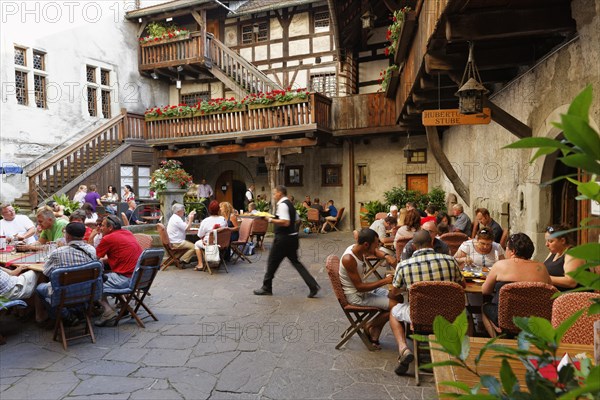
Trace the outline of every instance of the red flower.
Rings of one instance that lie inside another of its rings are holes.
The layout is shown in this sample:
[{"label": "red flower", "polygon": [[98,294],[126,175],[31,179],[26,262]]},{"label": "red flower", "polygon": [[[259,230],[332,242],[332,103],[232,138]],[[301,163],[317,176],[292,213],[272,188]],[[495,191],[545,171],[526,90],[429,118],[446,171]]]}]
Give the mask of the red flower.
[{"label": "red flower", "polygon": [[389,48],[385,48],[384,52],[387,57],[389,54]]}]

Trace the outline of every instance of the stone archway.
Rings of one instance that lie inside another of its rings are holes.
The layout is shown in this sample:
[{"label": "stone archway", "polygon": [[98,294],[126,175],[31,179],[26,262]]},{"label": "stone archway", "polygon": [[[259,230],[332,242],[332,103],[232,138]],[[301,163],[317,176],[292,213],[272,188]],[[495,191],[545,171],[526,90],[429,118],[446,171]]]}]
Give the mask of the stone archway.
[{"label": "stone archway", "polygon": [[215,198],[219,201],[229,201],[235,208],[239,210],[244,208],[243,199],[248,185],[255,184],[254,177],[243,163],[235,160],[223,160],[215,163],[212,174],[215,180],[215,188],[214,186]]}]

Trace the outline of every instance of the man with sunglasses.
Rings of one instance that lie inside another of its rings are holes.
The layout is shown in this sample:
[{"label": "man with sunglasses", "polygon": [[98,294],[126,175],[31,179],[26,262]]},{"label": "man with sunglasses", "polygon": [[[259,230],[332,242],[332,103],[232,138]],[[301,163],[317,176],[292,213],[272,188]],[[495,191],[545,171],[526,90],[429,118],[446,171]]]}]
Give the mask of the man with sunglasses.
[{"label": "man with sunglasses", "polygon": [[[116,289],[124,289],[128,287],[139,257],[143,251],[136,239],[130,231],[121,229],[121,220],[117,217],[113,215],[107,215],[102,222],[100,229],[102,234],[102,238],[96,250],[97,256],[110,270],[104,277],[103,290]],[[99,327],[108,326],[114,326],[117,315],[115,311],[107,301],[106,297],[103,297],[101,303],[104,308],[104,313],[94,324]]]}]

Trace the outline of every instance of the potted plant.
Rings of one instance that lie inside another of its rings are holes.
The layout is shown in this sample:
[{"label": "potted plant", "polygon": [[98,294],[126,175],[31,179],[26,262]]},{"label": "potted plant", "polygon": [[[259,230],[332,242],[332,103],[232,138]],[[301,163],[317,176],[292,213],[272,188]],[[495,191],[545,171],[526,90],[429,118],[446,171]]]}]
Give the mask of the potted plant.
[{"label": "potted plant", "polygon": [[152,173],[150,183],[150,190],[159,193],[163,192],[168,189],[186,189],[192,184],[192,178],[182,167],[182,163],[176,160],[164,160],[160,162],[160,167]]},{"label": "potted plant", "polygon": [[152,22],[148,24],[147,29],[148,35],[139,39],[141,45],[150,45],[159,42],[167,41],[171,39],[185,39],[189,37],[190,33],[187,29],[178,27],[176,24],[172,24],[168,25],[164,23],[160,22]]},{"label": "potted plant", "polygon": [[369,227],[375,220],[376,213],[383,212],[387,212],[387,206],[381,202],[377,200],[373,201],[370,201],[363,204],[365,211],[361,211],[361,219],[365,219],[368,223]]},{"label": "potted plant", "polygon": [[288,88],[285,90],[275,90],[268,92],[259,92],[250,94],[241,100],[242,104],[248,105],[250,109],[254,109],[268,107],[307,102],[310,94],[305,88],[297,89]]}]

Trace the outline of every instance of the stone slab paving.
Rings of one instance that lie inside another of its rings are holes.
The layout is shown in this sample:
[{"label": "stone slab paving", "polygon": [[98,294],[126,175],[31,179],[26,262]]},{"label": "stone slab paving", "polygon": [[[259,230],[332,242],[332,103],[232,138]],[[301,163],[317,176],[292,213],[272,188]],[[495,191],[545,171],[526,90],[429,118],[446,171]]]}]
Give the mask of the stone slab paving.
[{"label": "stone slab paving", "polygon": [[339,336],[348,324],[332,292],[324,263],[328,254],[340,255],[352,240],[350,233],[338,232],[325,235],[301,235],[301,259],[323,288],[317,299],[307,299],[308,289],[287,260],[280,268],[274,283],[274,297],[257,297],[251,291],[260,287],[271,240],[265,240],[266,250],[251,257],[253,263],[239,262],[229,267],[230,274],[218,270],[214,274],[171,268],[158,274],[147,302],[160,321],[146,320],[146,329],[139,328],[132,320],[123,320],[117,328],[95,328],[97,340],[95,344],[83,339],[71,342],[66,352],[59,342],[52,341],[52,331],[37,329],[31,320],[24,322],[11,315],[0,316],[0,332],[7,336],[8,343],[0,348],[0,399],[250,399],[436,399],[432,376],[423,376],[421,387],[416,387],[413,376],[399,377],[394,374],[396,347],[392,333],[386,325],[381,339],[383,350],[369,353],[358,337],[354,337],[340,350],[335,349]]}]

